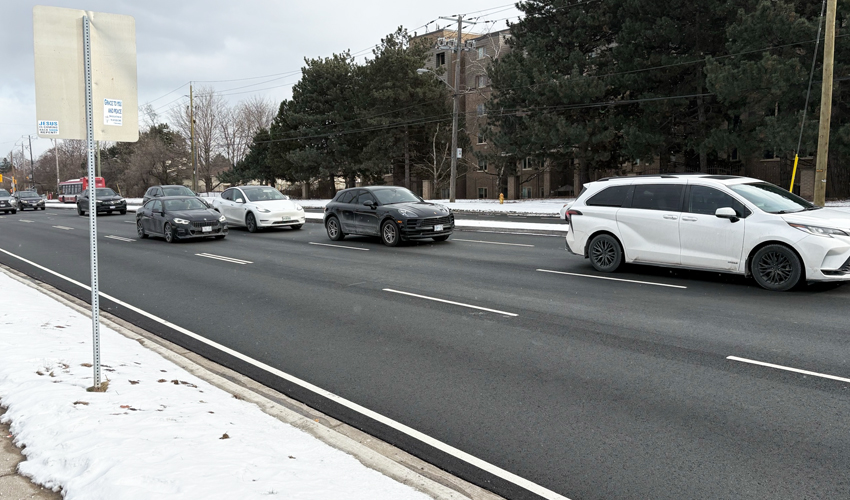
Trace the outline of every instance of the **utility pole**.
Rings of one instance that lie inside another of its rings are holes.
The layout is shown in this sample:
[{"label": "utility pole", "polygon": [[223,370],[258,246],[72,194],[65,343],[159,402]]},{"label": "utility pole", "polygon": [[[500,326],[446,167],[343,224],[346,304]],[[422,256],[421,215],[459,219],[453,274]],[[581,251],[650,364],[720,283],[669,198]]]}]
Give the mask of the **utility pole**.
[{"label": "utility pole", "polygon": [[[25,163],[25,147],[22,141],[21,145],[22,153],[22,163]],[[25,166],[24,164],[23,174],[25,177]],[[26,184],[24,184],[25,188],[26,190]]]},{"label": "utility pole", "polygon": [[33,157],[31,140],[31,136],[29,134],[28,136],[30,157],[31,161],[31,179],[33,190],[35,190],[34,169],[34,164]]},{"label": "utility pole", "polygon": [[101,152],[99,142],[101,141],[95,141],[96,149],[96,165],[97,177],[101,177],[102,176],[101,171],[101,163],[100,154]]},{"label": "utility pole", "polygon": [[58,140],[53,138],[54,146],[54,152],[56,168],[57,182],[56,188],[57,200],[59,195],[59,189],[61,180],[60,179],[59,165],[58,150]]},{"label": "utility pole", "polygon": [[456,55],[453,92],[453,108],[452,131],[451,161],[450,178],[450,202],[456,202],[457,162],[458,156],[457,145],[458,123],[460,88],[461,57],[464,50],[463,46],[462,37],[463,16],[459,15],[455,18],[449,17],[440,17],[443,19],[457,21],[457,33],[456,44],[454,48],[449,47]]},{"label": "utility pole", "polygon": [[197,171],[197,165],[195,153],[194,126],[194,122],[193,89],[192,82],[190,82],[190,128],[191,148],[191,152],[193,168],[193,178],[192,189],[194,192],[198,192]]},{"label": "utility pole", "polygon": [[825,198],[827,173],[832,99],[833,87],[833,77],[835,34],[835,25],[837,0],[827,0],[827,5],[822,90],[817,156],[816,165],[814,193],[814,204],[823,207],[825,203]]}]

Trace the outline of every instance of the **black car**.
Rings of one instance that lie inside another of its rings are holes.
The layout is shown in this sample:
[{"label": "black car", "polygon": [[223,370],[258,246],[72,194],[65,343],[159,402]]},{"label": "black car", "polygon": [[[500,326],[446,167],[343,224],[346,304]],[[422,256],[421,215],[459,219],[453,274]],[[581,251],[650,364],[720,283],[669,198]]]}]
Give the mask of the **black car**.
[{"label": "black car", "polygon": [[16,205],[16,209],[22,211],[28,208],[35,210],[45,210],[45,201],[41,196],[34,191],[18,191],[13,194]]},{"label": "black car", "polygon": [[[110,188],[96,188],[95,195],[96,213],[105,213],[110,214],[113,212],[118,212],[123,215],[127,213],[127,205],[125,199]],[[76,201],[77,213],[81,216],[85,215],[89,209],[89,191],[87,189],[78,196]]]},{"label": "black car", "polygon": [[454,227],[454,216],[450,209],[442,205],[427,202],[406,188],[394,186],[376,186],[370,187],[352,188],[340,191],[325,207],[324,223],[330,240],[338,241],[348,234],[379,236],[386,246],[395,246],[401,241],[427,239],[444,242],[452,234]]},{"label": "black car", "polygon": [[210,208],[212,208],[211,204],[189,188],[183,185],[159,185],[148,188],[143,197],[143,204],[152,199],[167,196],[196,196],[206,205]]},{"label": "black car", "polygon": [[227,235],[228,229],[224,216],[208,207],[195,196],[171,196],[151,199],[136,211],[136,223],[138,236],[143,239],[151,235],[163,236],[167,242],[171,243],[181,239],[212,237],[216,239],[222,239]]}]

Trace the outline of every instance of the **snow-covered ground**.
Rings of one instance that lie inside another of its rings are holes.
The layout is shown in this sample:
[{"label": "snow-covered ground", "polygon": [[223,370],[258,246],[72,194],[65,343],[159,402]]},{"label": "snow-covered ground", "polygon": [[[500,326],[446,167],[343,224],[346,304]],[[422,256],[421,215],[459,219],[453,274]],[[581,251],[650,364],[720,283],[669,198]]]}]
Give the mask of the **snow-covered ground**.
[{"label": "snow-covered ground", "polygon": [[363,465],[359,460],[276,418],[193,375],[140,344],[104,326],[101,330],[103,376],[110,382],[105,393],[86,392],[92,384],[92,353],[91,320],[73,309],[0,271],[0,287],[4,292],[4,306],[0,312],[0,401],[8,409],[2,420],[10,424],[15,445],[24,448],[25,459],[18,471],[44,487],[62,492],[64,499],[256,499],[273,497],[291,499],[424,499],[430,497]]}]

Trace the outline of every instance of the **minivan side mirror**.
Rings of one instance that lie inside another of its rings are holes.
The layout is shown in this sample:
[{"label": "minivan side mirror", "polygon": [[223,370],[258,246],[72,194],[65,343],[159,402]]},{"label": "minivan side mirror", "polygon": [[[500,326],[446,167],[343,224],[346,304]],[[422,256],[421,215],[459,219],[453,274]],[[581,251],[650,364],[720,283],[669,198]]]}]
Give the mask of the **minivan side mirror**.
[{"label": "minivan side mirror", "polygon": [[729,219],[733,223],[737,222],[740,220],[737,214],[733,208],[729,207],[721,207],[716,210],[715,215],[716,217],[721,218]]}]

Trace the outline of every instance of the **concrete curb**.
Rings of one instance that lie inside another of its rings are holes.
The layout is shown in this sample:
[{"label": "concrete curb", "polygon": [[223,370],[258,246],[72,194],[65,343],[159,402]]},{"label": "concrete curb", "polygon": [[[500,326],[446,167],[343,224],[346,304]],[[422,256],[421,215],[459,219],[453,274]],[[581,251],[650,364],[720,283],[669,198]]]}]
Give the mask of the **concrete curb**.
[{"label": "concrete curb", "polygon": [[[501,500],[501,497],[452,475],[393,446],[254,381],[234,371],[213,362],[102,310],[100,316],[102,324],[133,340],[180,366],[194,375],[239,398],[255,404],[265,413],[308,433],[325,443],[351,455],[365,465],[438,500]],[[14,279],[31,287],[86,316],[91,317],[90,305],[49,285],[37,281],[13,269],[0,265],[0,271]],[[40,486],[29,483],[34,488],[30,494],[40,492]]]}]

